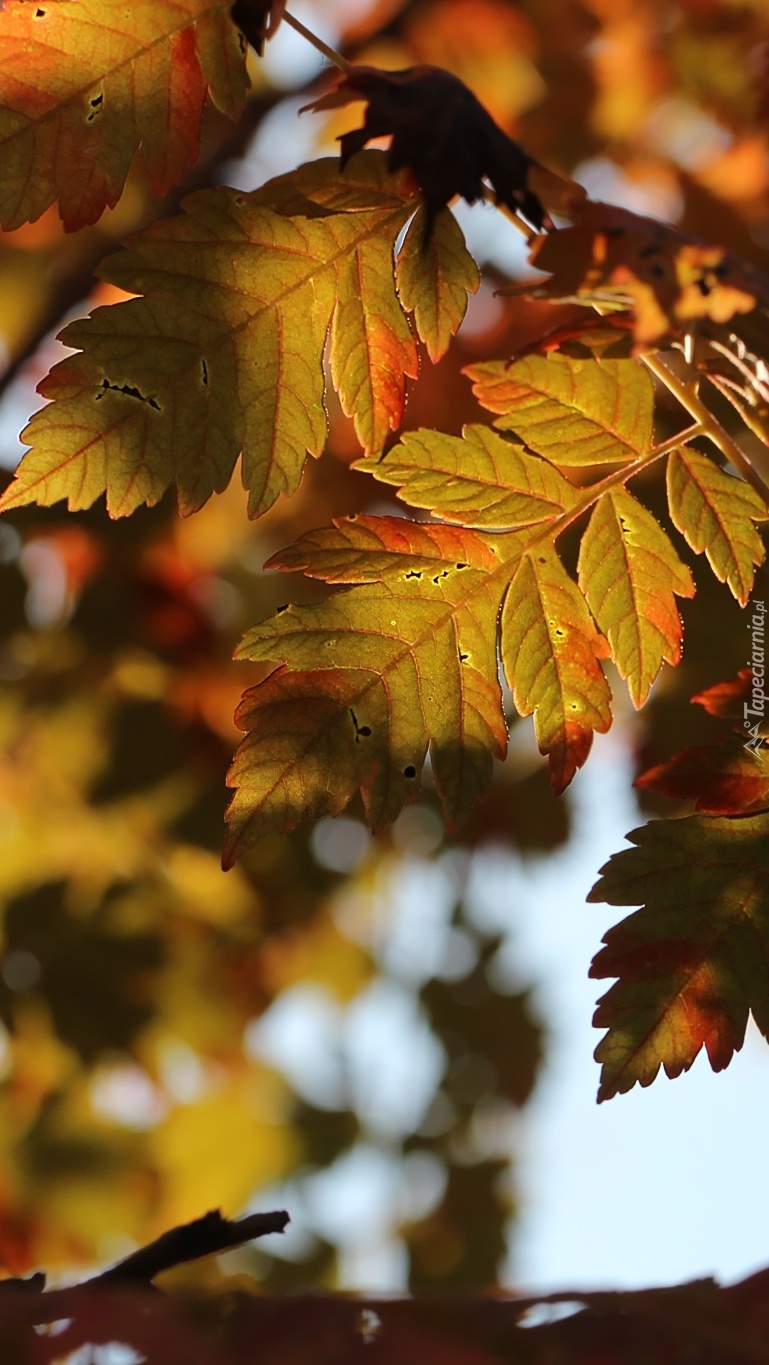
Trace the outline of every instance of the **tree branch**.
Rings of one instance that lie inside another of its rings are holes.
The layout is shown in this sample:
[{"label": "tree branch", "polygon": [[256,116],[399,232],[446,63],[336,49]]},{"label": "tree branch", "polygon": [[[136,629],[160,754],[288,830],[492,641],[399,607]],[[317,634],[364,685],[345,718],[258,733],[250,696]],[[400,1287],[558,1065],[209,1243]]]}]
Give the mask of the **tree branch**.
[{"label": "tree branch", "polygon": [[159,1274],[178,1265],[238,1246],[253,1239],[272,1233],[282,1233],[290,1220],[287,1211],[259,1213],[234,1221],[224,1218],[219,1210],[213,1210],[188,1224],[171,1229],[146,1246],[141,1248],[96,1277],[84,1282],[87,1287],[111,1288],[117,1285],[150,1283]]}]

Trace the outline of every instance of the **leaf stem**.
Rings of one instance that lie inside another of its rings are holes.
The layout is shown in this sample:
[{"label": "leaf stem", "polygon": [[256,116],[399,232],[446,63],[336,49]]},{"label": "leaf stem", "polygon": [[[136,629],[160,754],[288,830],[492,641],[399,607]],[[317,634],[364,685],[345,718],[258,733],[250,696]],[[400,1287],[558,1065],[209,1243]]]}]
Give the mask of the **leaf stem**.
[{"label": "leaf stem", "polygon": [[765,502],[769,505],[769,489],[746,455],[720,424],[691,386],[682,383],[666,364],[655,354],[646,354],[640,357],[649,370],[668,390],[689,413],[702,428],[701,434],[707,437],[740,472],[745,479],[759,494]]},{"label": "leaf stem", "polygon": [[529,244],[539,235],[536,230],[532,228],[526,223],[512,210],[506,205],[497,201],[491,189],[483,196],[489,202],[513,224]]},{"label": "leaf stem", "polygon": [[284,22],[290,26],[333,64],[346,73],[351,70],[351,64],[334,49],[328,45],[288,11],[284,11],[282,18]]}]

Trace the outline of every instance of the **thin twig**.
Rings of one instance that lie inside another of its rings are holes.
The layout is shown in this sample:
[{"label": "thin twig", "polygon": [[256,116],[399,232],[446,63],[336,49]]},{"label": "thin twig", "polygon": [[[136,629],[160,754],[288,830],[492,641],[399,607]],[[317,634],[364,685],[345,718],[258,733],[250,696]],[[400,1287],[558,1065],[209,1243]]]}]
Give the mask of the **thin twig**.
[{"label": "thin twig", "polygon": [[765,502],[769,505],[769,489],[746,455],[709,410],[692,387],[681,382],[657,354],[645,354],[641,358],[651,373],[655,376],[702,427],[702,432],[740,472]]},{"label": "thin twig", "polygon": [[351,70],[351,64],[336,51],[310,30],[299,20],[288,11],[284,11],[282,18],[284,22],[290,26],[317,50],[342,71],[346,73]]}]

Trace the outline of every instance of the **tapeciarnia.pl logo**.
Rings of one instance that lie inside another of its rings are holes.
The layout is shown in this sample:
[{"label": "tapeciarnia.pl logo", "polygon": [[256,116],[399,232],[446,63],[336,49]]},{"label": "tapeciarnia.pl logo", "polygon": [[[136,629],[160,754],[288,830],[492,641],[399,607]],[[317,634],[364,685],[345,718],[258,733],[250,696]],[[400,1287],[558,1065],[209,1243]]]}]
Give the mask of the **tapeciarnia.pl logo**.
[{"label": "tapeciarnia.pl logo", "polygon": [[765,620],[766,610],[764,601],[756,601],[752,603],[753,613],[748,623],[748,629],[751,633],[751,654],[748,662],[751,674],[751,684],[750,701],[743,704],[744,716],[743,725],[749,736],[745,742],[745,747],[756,753],[763,748],[765,737],[762,732],[766,711],[765,672]]}]

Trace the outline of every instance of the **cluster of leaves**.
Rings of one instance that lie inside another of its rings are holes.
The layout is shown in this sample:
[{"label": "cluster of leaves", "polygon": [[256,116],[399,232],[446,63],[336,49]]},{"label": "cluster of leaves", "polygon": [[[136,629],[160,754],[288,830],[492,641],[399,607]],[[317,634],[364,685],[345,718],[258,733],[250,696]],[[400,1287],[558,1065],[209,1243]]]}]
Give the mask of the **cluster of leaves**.
[{"label": "cluster of leaves", "polygon": [[[35,542],[29,503],[81,513],[103,496],[113,519],[156,506],[172,486],[183,517],[228,490],[238,460],[252,518],[281,516],[281,494],[301,495],[309,457],[320,457],[337,407],[353,425],[357,472],[395,491],[401,515],[373,515],[360,509],[320,527],[291,524],[294,542],[270,557],[267,568],[303,573],[310,600],[279,609],[245,633],[238,655],[256,667],[236,717],[244,733],[232,769],[225,866],[242,859],[242,897],[218,924],[205,984],[218,975],[229,995],[226,1023],[196,1020],[197,1046],[228,1057],[234,1110],[245,1134],[245,1069],[233,1041],[255,1009],[292,978],[290,966],[267,990],[263,954],[242,958],[242,906],[260,889],[277,894],[261,854],[305,818],[337,816],[352,802],[375,832],[396,821],[404,806],[434,793],[450,834],[469,822],[506,752],[511,712],[531,717],[555,793],[563,792],[588,757],[594,733],[611,727],[610,663],[637,709],[664,666],[681,661],[682,634],[678,600],[694,596],[691,557],[699,554],[744,607],[765,552],[757,527],[769,514],[757,451],[769,444],[768,283],[753,267],[719,245],[585,198],[569,180],[544,172],[455,77],[421,64],[396,73],[348,66],[342,83],[315,101],[317,111],[342,109],[356,95],[368,101],[362,127],[341,133],[344,163],[318,160],[249,191],[202,188],[182,208],[130,236],[99,268],[110,304],[70,324],[60,336],[71,352],[49,371],[39,391],[48,401],[22,434],[29,450],[0,502]],[[157,848],[187,868],[184,914],[196,875],[176,854],[221,768],[227,720],[212,721],[213,676],[188,685],[210,627],[173,555],[125,555],[132,592],[153,574],[153,608],[136,617],[142,654],[126,658],[125,640],[111,643],[62,778],[45,765],[46,736],[71,725],[84,673],[93,667],[75,647],[64,670],[42,657],[33,669],[22,716],[9,716],[11,804],[29,820],[26,847],[8,876],[8,982],[34,962],[42,972],[53,1032],[89,1064],[105,1047],[133,1050],[153,1079],[158,1075],[157,1021],[179,998],[167,988],[179,953],[190,953],[200,968],[200,928],[182,935],[157,932],[158,912],[179,914],[157,874]],[[239,3],[232,15],[223,0],[126,7],[110,0],[9,0],[0,17],[0,222],[8,230],[57,205],[67,229],[85,227],[119,199],[138,148],[154,194],[177,184],[198,153],[205,100],[236,120],[248,95],[245,33],[259,49],[286,6]],[[592,895],[642,909],[609,932],[593,974],[619,978],[598,1008],[602,1099],[689,1066],[704,1044],[716,1069],[741,1045],[749,1009],[768,1031],[766,760],[760,745],[687,750],[642,779],[643,788],[695,800],[699,812],[684,820],[657,821],[609,863]],[[500,205],[536,229],[530,258],[548,276],[512,304],[537,321],[525,341],[463,367],[469,414],[462,427],[402,429],[410,382],[449,362],[479,270],[447,205],[454,193],[474,202],[489,181]],[[450,1054],[490,1056],[497,1096],[525,1101],[535,1078],[538,1034],[524,998],[494,997],[481,940],[463,992],[427,982],[422,1005]],[[442,1204],[407,1234],[416,1281],[490,1279],[502,1246],[501,1219],[487,1219],[487,1259],[470,1256],[469,1225],[500,1168],[491,1153],[479,1171],[452,1161],[450,1145],[416,1135],[450,1169]],[[46,880],[32,832],[55,804],[16,790],[20,771],[61,782],[82,824],[78,841],[63,829],[45,845]],[[89,604],[108,539],[85,537],[69,608],[75,635],[116,616],[112,598]],[[169,714],[193,714],[206,775],[191,778],[179,753],[164,759]],[[497,1004],[525,1062],[513,1068],[462,1000]],[[288,1142],[263,1169],[245,1162],[232,1198],[245,1198],[247,1182],[280,1178],[299,1165]],[[45,1026],[8,985],[4,1016],[17,1037]],[[369,978],[361,953],[348,944],[352,993]],[[42,1142],[44,1098],[28,1107],[26,1134]],[[91,813],[107,807],[122,839],[105,840]],[[88,995],[119,959],[122,987]],[[161,1222],[192,1212],[171,1199],[154,1211]],[[285,1094],[274,1100],[272,1126],[288,1127]],[[179,628],[184,669],[164,657]],[[89,963],[88,979],[72,1001],[72,972]],[[393,135],[390,151],[362,150],[374,136]],[[70,552],[55,525],[55,552],[62,563]],[[726,691],[741,725],[739,686]],[[303,925],[310,953],[318,925]]]}]

